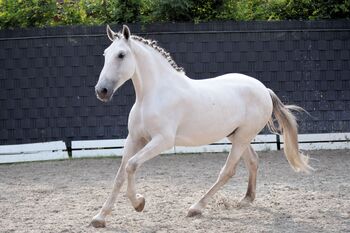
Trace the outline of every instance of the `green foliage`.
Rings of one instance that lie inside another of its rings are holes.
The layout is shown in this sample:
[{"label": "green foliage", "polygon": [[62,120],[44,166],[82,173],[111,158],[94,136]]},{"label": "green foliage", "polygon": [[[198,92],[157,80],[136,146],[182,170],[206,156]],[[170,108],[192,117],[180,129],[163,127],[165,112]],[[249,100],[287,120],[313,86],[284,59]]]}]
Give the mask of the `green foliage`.
[{"label": "green foliage", "polygon": [[154,10],[151,10],[149,21],[181,21],[179,22],[187,21],[191,21],[192,17],[191,10],[193,6],[193,1],[191,0],[157,0],[153,1],[150,1],[150,4],[153,9]]},{"label": "green foliage", "polygon": [[271,13],[269,17],[270,20],[308,20],[331,19],[339,19],[344,18],[349,19],[350,15],[349,8],[350,10],[350,0],[338,1],[340,0],[277,0],[272,4],[270,4],[269,10]]},{"label": "green foliage", "polygon": [[330,19],[350,19],[350,0],[210,0],[212,1],[204,0],[65,0],[61,1],[53,0],[0,0],[0,29],[19,27],[37,27],[63,25],[85,24],[90,25],[97,25],[109,23],[124,23],[137,22],[148,23],[162,21],[185,21],[200,22],[214,20],[233,20],[237,21],[258,20],[307,20]]},{"label": "green foliage", "polygon": [[33,0],[29,1],[25,0],[0,0],[0,28],[23,27],[36,27],[44,25],[54,17],[56,9],[55,4],[57,3],[53,0]]},{"label": "green foliage", "polygon": [[254,20],[265,20],[267,19],[268,11],[269,2],[265,0],[251,0],[243,1],[241,0],[236,2],[235,20],[243,21]]},{"label": "green foliage", "polygon": [[56,13],[53,22],[51,22],[51,25],[69,25],[80,24],[82,21],[81,11],[79,3],[80,2],[68,0],[65,0],[61,3],[57,3],[56,6]]},{"label": "green foliage", "polygon": [[211,1],[203,0],[158,0],[150,1],[152,0],[147,0],[149,6],[155,10],[148,11],[150,15],[149,16],[146,21],[150,22],[159,21],[176,21],[180,22],[189,21],[199,22],[204,21],[208,21],[213,19],[217,19],[224,5],[224,0],[215,0]]},{"label": "green foliage", "polygon": [[349,20],[350,14],[350,0],[341,1],[337,0],[319,0],[314,4],[313,13],[309,18],[310,19],[324,19],[343,18],[348,18]]},{"label": "green foliage", "polygon": [[221,12],[225,10],[224,8],[225,2],[224,0],[217,0],[211,1],[203,0],[199,0],[197,1],[193,1],[193,6],[192,11],[194,22],[207,21],[214,19],[217,19]]},{"label": "green foliage", "polygon": [[305,20],[312,16],[314,7],[316,1],[308,0],[283,0],[285,1],[280,1],[271,6],[271,11],[274,13],[270,15],[270,19],[274,19],[278,20],[285,19],[289,20],[294,19],[301,20]]},{"label": "green foliage", "polygon": [[125,1],[120,0],[118,5],[116,9],[117,9],[116,14],[116,18],[115,16],[114,21],[119,22],[125,22],[130,23],[137,22],[140,20],[141,0],[123,0]]}]

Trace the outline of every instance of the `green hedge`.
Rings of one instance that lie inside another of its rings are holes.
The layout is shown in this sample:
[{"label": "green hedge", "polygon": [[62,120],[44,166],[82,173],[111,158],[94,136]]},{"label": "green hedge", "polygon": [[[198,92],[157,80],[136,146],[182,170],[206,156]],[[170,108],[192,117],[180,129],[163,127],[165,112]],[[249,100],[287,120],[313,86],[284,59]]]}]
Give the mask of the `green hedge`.
[{"label": "green hedge", "polygon": [[77,24],[90,25],[97,25],[111,23],[119,23],[138,22],[147,23],[167,21],[187,21],[200,22],[214,20],[233,20],[237,21],[260,20],[306,20],[329,19],[349,19],[350,15],[350,0],[234,0],[148,0],[65,0],[61,1],[53,0],[0,0],[0,29],[20,27],[38,27],[62,25],[73,25]]}]

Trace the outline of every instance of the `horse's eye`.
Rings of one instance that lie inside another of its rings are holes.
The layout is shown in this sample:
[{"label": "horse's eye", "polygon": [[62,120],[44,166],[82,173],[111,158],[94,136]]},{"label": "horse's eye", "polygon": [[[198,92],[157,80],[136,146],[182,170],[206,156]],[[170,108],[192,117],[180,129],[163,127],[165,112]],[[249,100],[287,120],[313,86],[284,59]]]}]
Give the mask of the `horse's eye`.
[{"label": "horse's eye", "polygon": [[118,58],[123,59],[125,56],[125,54],[121,52],[121,53],[118,54]]}]

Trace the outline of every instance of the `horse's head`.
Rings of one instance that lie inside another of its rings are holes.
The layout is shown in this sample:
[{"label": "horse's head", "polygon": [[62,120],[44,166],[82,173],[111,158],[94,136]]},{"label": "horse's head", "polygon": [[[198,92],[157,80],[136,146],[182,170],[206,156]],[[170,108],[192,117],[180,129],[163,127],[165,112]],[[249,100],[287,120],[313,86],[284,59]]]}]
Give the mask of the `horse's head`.
[{"label": "horse's head", "polygon": [[131,40],[131,36],[130,31],[128,27],[124,25],[123,28],[122,33],[120,34],[113,32],[107,24],[107,34],[108,38],[113,42],[104,52],[105,62],[102,70],[100,74],[99,79],[95,87],[95,91],[98,99],[104,102],[109,101],[112,97],[114,92],[123,84],[132,77],[135,72],[136,66],[136,61],[130,47]]}]

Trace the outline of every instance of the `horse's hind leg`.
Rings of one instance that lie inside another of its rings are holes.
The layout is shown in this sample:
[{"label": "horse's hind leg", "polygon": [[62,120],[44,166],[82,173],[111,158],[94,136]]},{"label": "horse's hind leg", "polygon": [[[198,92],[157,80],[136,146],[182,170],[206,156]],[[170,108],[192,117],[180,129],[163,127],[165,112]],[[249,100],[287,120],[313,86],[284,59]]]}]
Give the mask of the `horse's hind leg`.
[{"label": "horse's hind leg", "polygon": [[241,200],[240,205],[243,206],[253,202],[255,198],[256,190],[256,184],[258,165],[258,156],[257,154],[252,147],[253,146],[249,146],[243,154],[243,159],[246,166],[249,172],[249,178],[247,191],[245,197]]},{"label": "horse's hind leg", "polygon": [[229,137],[229,139],[233,145],[230,152],[225,164],[221,171],[217,180],[211,188],[207,192],[197,203],[193,204],[190,208],[187,216],[190,217],[201,214],[202,210],[207,204],[210,198],[235,174],[236,167],[243,153],[249,145],[250,141],[244,135],[237,133]]}]

